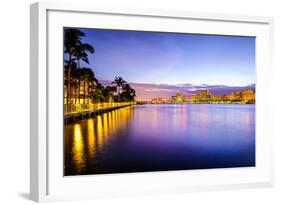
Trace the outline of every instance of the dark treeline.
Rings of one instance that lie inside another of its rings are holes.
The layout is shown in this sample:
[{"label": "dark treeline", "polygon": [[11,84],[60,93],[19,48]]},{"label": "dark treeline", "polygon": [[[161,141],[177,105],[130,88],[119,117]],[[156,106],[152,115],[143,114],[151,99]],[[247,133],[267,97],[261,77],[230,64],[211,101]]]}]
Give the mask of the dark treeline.
[{"label": "dark treeline", "polygon": [[111,86],[103,86],[98,80],[95,76],[92,68],[88,67],[81,67],[81,63],[82,61],[87,64],[89,64],[88,54],[94,54],[95,50],[93,46],[89,44],[82,41],[82,40],[85,35],[81,30],[72,28],[68,28],[64,30],[64,94],[65,104],[86,104],[90,102],[96,103],[101,102],[127,102],[134,101],[136,96],[135,90],[124,80],[120,77],[116,77],[114,81],[112,81]]}]

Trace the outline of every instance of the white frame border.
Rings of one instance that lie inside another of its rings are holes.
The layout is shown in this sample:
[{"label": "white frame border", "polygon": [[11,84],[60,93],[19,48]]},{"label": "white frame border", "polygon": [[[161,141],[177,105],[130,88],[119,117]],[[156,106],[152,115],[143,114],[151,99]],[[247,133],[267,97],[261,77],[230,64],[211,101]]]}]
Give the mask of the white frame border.
[{"label": "white frame border", "polygon": [[[47,127],[48,117],[47,106],[48,92],[47,81],[48,77],[47,66],[47,14],[48,10],[72,11],[79,12],[89,12],[113,14],[151,16],[175,18],[183,18],[207,20],[227,21],[268,24],[270,35],[270,51],[273,51],[273,19],[269,17],[249,16],[234,15],[177,11],[169,11],[149,10],[117,8],[101,8],[91,4],[77,4],[69,2],[65,3],[61,3],[39,2],[31,5],[30,24],[30,199],[36,201],[49,201],[48,190],[48,162],[47,157],[48,143],[47,139],[48,133]],[[202,188],[195,188],[184,190],[171,190],[171,192],[200,191],[241,188],[264,187],[268,187],[273,185],[273,164],[272,167],[272,175],[270,180],[265,182],[260,182],[248,184],[218,186],[214,186]],[[272,68],[272,53],[270,55],[270,65]],[[272,144],[272,139],[270,138]]]}]

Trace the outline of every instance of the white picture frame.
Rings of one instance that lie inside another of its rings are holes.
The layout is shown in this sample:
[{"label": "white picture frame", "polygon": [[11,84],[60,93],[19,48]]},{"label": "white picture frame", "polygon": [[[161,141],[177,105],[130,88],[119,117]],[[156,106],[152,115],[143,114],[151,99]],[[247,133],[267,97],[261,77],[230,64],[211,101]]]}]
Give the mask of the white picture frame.
[{"label": "white picture frame", "polygon": [[[178,11],[164,11],[116,8],[98,8],[94,5],[90,4],[58,3],[42,3],[31,4],[30,26],[30,70],[30,117],[31,121],[30,134],[30,199],[38,202],[42,201],[63,200],[147,194],[229,189],[240,188],[265,187],[273,186],[273,136],[270,122],[272,118],[270,111],[266,110],[271,104],[267,90],[271,88],[270,79],[273,74],[272,62],[273,28],[273,19],[269,17],[246,16]],[[62,93],[62,89],[58,89],[62,80],[62,72],[57,67],[63,62],[62,55],[57,55],[62,49],[62,26],[112,28],[119,28],[139,30],[202,33],[229,35],[238,35],[255,36],[257,40],[256,56],[257,76],[257,90],[256,97],[257,101],[256,118],[256,151],[257,163],[255,168],[217,169],[205,170],[194,170],[163,172],[86,176],[64,177],[62,171],[62,143],[63,139],[62,130],[62,100],[57,99]],[[92,24],[91,18],[99,19]]]}]

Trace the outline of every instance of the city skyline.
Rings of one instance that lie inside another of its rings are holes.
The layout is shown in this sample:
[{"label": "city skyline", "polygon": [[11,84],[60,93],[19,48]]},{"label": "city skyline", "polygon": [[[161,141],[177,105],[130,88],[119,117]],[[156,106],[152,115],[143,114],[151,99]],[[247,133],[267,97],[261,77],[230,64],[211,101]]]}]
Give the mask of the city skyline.
[{"label": "city skyline", "polygon": [[[253,84],[245,86],[236,86],[214,85],[209,85],[203,84],[203,85],[181,84],[176,85],[162,84],[154,84],[136,83],[132,83],[128,82],[136,91],[137,94],[136,99],[139,101],[150,101],[151,99],[160,97],[165,99],[169,99],[170,97],[175,95],[179,93],[186,95],[189,98],[194,95],[203,90],[209,90],[212,94],[221,96],[229,94],[233,92],[238,92],[249,89],[255,91],[255,84]],[[101,80],[100,82],[105,86],[109,86],[111,85],[111,81],[109,81]]]}]

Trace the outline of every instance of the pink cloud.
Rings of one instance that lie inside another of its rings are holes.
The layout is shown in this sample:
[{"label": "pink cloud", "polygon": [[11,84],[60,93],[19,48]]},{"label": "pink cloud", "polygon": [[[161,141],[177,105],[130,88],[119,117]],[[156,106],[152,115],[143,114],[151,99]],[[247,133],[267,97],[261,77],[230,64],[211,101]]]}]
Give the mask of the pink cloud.
[{"label": "pink cloud", "polygon": [[[209,85],[205,84],[203,85],[181,84],[177,85],[159,84],[136,83],[135,83],[128,83],[136,90],[137,100],[141,101],[150,100],[153,98],[161,97],[165,99],[167,99],[171,98],[171,96],[178,94],[176,93],[181,93],[186,95],[189,97],[201,91],[201,90],[208,89],[214,95],[222,95],[237,91],[240,91],[246,89],[250,89],[255,90],[255,84],[254,84],[247,86],[235,87],[223,85]],[[100,81],[104,86],[111,85],[110,81],[103,80]]]}]

